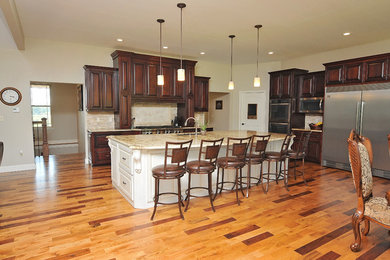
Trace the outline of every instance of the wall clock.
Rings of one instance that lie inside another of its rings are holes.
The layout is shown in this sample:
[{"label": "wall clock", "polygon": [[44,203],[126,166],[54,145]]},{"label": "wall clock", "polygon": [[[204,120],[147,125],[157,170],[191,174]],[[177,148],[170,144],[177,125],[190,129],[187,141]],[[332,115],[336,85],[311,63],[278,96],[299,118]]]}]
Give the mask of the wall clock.
[{"label": "wall clock", "polygon": [[22,98],[22,95],[20,91],[15,88],[11,87],[5,87],[7,88],[3,88],[0,92],[0,101],[6,105],[13,106],[19,104]]}]

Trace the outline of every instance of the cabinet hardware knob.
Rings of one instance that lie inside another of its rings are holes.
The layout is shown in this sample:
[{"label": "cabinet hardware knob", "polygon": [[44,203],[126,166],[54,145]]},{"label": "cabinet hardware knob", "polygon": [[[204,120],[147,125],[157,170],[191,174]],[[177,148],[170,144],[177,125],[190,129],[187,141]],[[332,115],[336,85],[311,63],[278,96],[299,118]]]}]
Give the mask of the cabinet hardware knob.
[{"label": "cabinet hardware knob", "polygon": [[123,181],[122,182],[125,186],[127,183]]},{"label": "cabinet hardware knob", "polygon": [[126,158],[122,157],[122,160],[126,160]]}]

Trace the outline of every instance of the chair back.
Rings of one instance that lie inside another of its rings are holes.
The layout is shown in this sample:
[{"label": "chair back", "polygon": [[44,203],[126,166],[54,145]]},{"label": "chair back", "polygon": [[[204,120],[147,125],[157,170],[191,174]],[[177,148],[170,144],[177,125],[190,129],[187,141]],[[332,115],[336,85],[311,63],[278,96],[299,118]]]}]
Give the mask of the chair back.
[{"label": "chair back", "polygon": [[271,135],[253,135],[251,141],[249,151],[250,156],[248,157],[255,157],[264,158],[266,149]]},{"label": "chair back", "polygon": [[296,153],[301,154],[304,156],[306,155],[307,149],[308,148],[308,144],[312,131],[306,131],[301,134],[298,145]]},{"label": "chair back", "polygon": [[184,169],[186,168],[187,160],[190,148],[192,143],[192,138],[191,140],[182,142],[166,142],[165,150],[164,167],[164,175],[166,175],[167,169],[167,165],[170,164],[177,164],[177,166],[182,168]]},{"label": "chair back", "polygon": [[372,196],[372,187],[373,185],[371,168],[372,164],[372,148],[371,143],[369,139],[363,136],[359,136],[355,131],[356,130],[351,130],[348,140],[348,152],[351,169],[355,188],[357,193],[358,199],[358,210],[364,211],[364,201]]},{"label": "chair back", "polygon": [[220,138],[222,139],[212,140],[203,140],[202,138],[201,142],[198,159],[198,167],[197,171],[199,174],[201,166],[201,161],[207,161],[214,167],[215,167],[219,152],[224,138]]},{"label": "chair back", "polygon": [[240,138],[228,137],[227,144],[226,153],[226,157],[236,157],[237,159],[245,161],[245,159],[247,155],[248,148],[252,137],[250,136],[251,137]]},{"label": "chair back", "polygon": [[284,139],[281,147],[280,156],[282,158],[287,156],[288,152],[288,151],[292,137],[292,135],[291,134],[287,134]]},{"label": "chair back", "polygon": [[4,145],[2,141],[0,141],[0,166],[2,161],[4,149]]}]

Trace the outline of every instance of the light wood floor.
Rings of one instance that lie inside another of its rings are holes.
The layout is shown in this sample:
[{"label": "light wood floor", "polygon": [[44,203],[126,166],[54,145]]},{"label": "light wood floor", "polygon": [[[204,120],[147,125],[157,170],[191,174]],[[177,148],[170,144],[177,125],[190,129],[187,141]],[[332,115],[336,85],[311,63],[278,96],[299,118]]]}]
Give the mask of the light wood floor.
[{"label": "light wood floor", "polygon": [[[236,206],[234,193],[225,193],[215,199],[216,212],[211,212],[208,198],[199,198],[191,200],[190,208],[185,214],[185,220],[180,220],[177,205],[163,206],[159,207],[154,222],[149,221],[152,210],[135,210],[110,183],[110,166],[92,167],[84,164],[83,155],[70,155],[52,156],[47,164],[37,158],[37,171],[0,173],[0,257],[6,259],[66,259],[76,257],[82,259],[265,259],[367,259],[390,259],[390,237],[385,229],[373,223],[369,235],[363,238],[361,253],[350,252],[349,246],[353,239],[351,224],[351,214],[357,202],[350,173],[330,168],[324,168],[316,164],[307,164],[306,171],[309,182],[306,187],[299,178],[295,181],[290,178],[290,192],[286,191],[282,183],[272,183],[268,194],[264,194],[260,186],[251,188],[250,198],[241,198],[242,206]],[[384,196],[386,190],[390,190],[390,180],[374,178],[374,196]]]}]

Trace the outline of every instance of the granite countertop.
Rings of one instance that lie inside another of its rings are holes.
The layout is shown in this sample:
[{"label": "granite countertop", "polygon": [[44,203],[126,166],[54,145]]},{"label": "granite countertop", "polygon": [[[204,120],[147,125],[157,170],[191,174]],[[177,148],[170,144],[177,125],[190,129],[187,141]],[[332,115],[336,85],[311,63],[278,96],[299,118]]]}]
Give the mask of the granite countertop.
[{"label": "granite countertop", "polygon": [[114,141],[118,142],[132,149],[164,149],[166,141],[175,142],[182,142],[188,140],[193,139],[192,147],[200,147],[200,143],[202,139],[208,140],[212,140],[219,139],[224,137],[223,145],[226,145],[227,137],[246,137],[254,135],[254,134],[261,135],[271,134],[270,142],[275,141],[282,140],[285,138],[285,134],[273,133],[250,131],[211,131],[203,135],[198,134],[196,137],[194,134],[189,135],[187,134],[167,134],[145,135],[124,135],[108,136],[107,138]]},{"label": "granite countertop", "polygon": [[292,130],[301,131],[307,131],[318,132],[322,133],[324,131],[320,130],[316,130],[306,129],[296,128],[292,128]]},{"label": "granite countertop", "polygon": [[136,132],[143,131],[161,130],[169,129],[173,130],[174,129],[195,129],[195,127],[183,127],[177,126],[179,127],[175,127],[157,128],[144,128],[140,129],[136,128],[130,129],[93,129],[88,129],[87,131],[91,133],[108,132],[115,132],[132,131],[138,131]]}]

